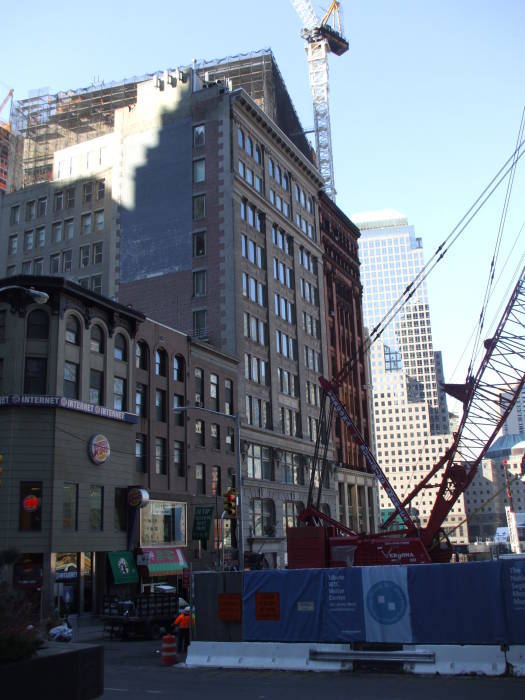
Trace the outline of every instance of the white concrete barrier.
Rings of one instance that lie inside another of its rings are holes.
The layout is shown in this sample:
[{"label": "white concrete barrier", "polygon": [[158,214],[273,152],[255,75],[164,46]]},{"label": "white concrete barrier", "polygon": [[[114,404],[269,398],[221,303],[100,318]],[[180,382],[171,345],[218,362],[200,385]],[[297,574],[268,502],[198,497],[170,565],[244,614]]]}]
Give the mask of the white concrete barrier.
[{"label": "white concrete barrier", "polygon": [[509,673],[514,676],[525,676],[525,645],[514,645],[510,647],[506,653],[506,657],[509,669]]},{"label": "white concrete barrier", "polygon": [[505,653],[500,646],[490,645],[428,645],[404,645],[404,650],[422,650],[434,652],[435,656],[435,663],[431,664],[425,663],[407,663],[403,665],[406,673],[451,675],[474,674],[493,676],[505,675],[507,667]]},{"label": "white concrete barrier", "polygon": [[309,658],[311,650],[343,652],[350,650],[348,644],[291,643],[255,642],[199,642],[195,641],[190,644],[186,660],[186,665],[192,667],[241,668],[304,671],[331,671],[352,670],[353,664],[347,661],[324,661],[313,660]]}]

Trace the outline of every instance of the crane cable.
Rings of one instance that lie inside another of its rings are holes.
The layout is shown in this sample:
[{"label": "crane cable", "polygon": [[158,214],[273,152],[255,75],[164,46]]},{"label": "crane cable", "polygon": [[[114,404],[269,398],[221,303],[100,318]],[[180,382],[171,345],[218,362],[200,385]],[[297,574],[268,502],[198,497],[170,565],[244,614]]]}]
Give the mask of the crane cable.
[{"label": "crane cable", "polygon": [[438,247],[431,258],[422,268],[370,333],[367,341],[363,346],[363,350],[367,353],[372,344],[380,337],[387,327],[398,315],[406,304],[453,245],[479,211],[498,188],[510,171],[515,169],[518,162],[525,153],[525,140],[521,140],[511,155],[445,239]]},{"label": "crane cable", "polygon": [[[494,277],[505,224],[516,171],[517,159],[514,157],[512,164],[499,225],[498,232],[490,265],[489,275],[478,323],[477,332],[473,347],[472,354],[467,372],[467,378],[471,375],[474,362],[480,347],[482,334],[484,326],[487,308],[491,293],[494,281]],[[522,114],[516,145],[516,150],[522,139],[523,133],[525,126],[525,107]]]}]

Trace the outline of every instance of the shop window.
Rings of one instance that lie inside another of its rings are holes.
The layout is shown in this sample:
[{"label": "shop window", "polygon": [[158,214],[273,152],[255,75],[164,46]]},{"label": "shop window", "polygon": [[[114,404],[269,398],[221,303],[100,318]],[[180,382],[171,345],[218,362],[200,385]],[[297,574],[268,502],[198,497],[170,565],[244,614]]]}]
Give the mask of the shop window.
[{"label": "shop window", "polygon": [[33,482],[21,481],[20,486],[19,517],[19,529],[22,531],[37,531],[41,530],[42,513],[42,481]]},{"label": "shop window", "polygon": [[89,490],[89,525],[91,530],[103,531],[103,503],[104,487],[97,485],[90,485]]},{"label": "shop window", "polygon": [[63,485],[63,497],[62,520],[62,528],[68,530],[78,530],[78,484],[65,482]]},{"label": "shop window", "polygon": [[169,544],[177,546],[187,546],[187,540],[186,532],[187,526],[187,506],[184,502],[152,500],[141,510],[141,521],[140,534],[142,546]]}]

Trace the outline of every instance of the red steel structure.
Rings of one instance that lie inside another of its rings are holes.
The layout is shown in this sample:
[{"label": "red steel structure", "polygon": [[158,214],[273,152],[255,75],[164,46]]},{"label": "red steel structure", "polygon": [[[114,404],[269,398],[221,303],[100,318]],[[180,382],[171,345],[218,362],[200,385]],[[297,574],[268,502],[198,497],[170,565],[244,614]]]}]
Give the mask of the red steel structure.
[{"label": "red steel structure", "polygon": [[[375,474],[392,501],[395,511],[382,525],[383,532],[372,534],[357,533],[319,511],[321,485],[317,494],[317,506],[312,505],[317,463],[321,472],[320,485],[326,464],[327,445],[323,443],[324,455],[315,462],[312,470],[307,508],[298,516],[301,526],[287,530],[289,568],[444,562],[451,561],[452,547],[443,529],[443,523],[453,506],[472,481],[479,465],[512,409],[525,384],[525,271],[524,267],[493,336],[485,342],[485,353],[476,374],[468,377],[464,385],[446,385],[447,392],[462,401],[464,408],[461,422],[452,445],[434,467],[401,502],[339,397],[338,392],[348,370],[347,366],[331,381],[320,376],[319,382],[330,402],[329,426],[334,410],[346,425],[369,467]],[[418,529],[405,506],[424,488],[438,489],[426,527]],[[386,530],[398,515],[404,527],[393,531]],[[324,429],[324,442],[328,440],[329,430]],[[430,483],[434,476],[441,480],[436,484]],[[326,420],[323,400],[322,423]]]}]

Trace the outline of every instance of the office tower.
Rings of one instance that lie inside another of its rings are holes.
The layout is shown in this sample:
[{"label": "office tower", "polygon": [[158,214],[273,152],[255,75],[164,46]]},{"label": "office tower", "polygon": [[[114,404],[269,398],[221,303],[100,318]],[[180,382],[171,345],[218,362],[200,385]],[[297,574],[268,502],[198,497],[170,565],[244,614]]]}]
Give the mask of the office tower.
[{"label": "office tower", "polygon": [[[446,399],[439,383],[443,380],[441,355],[433,349],[429,304],[424,282],[370,349],[376,456],[400,498],[409,493],[440,457],[451,442]],[[371,332],[424,266],[422,238],[416,237],[414,229],[398,211],[388,210],[353,215],[352,219],[360,229],[359,249],[361,262],[361,277],[364,287],[363,304],[364,324]],[[464,501],[462,497],[454,507],[445,524],[445,530],[452,530],[451,539],[464,542],[467,532],[465,525],[457,526],[464,518]],[[425,489],[413,501],[421,526],[425,525],[433,504],[433,490]],[[391,504],[384,492],[380,490],[380,502],[383,515],[391,513]]]}]

